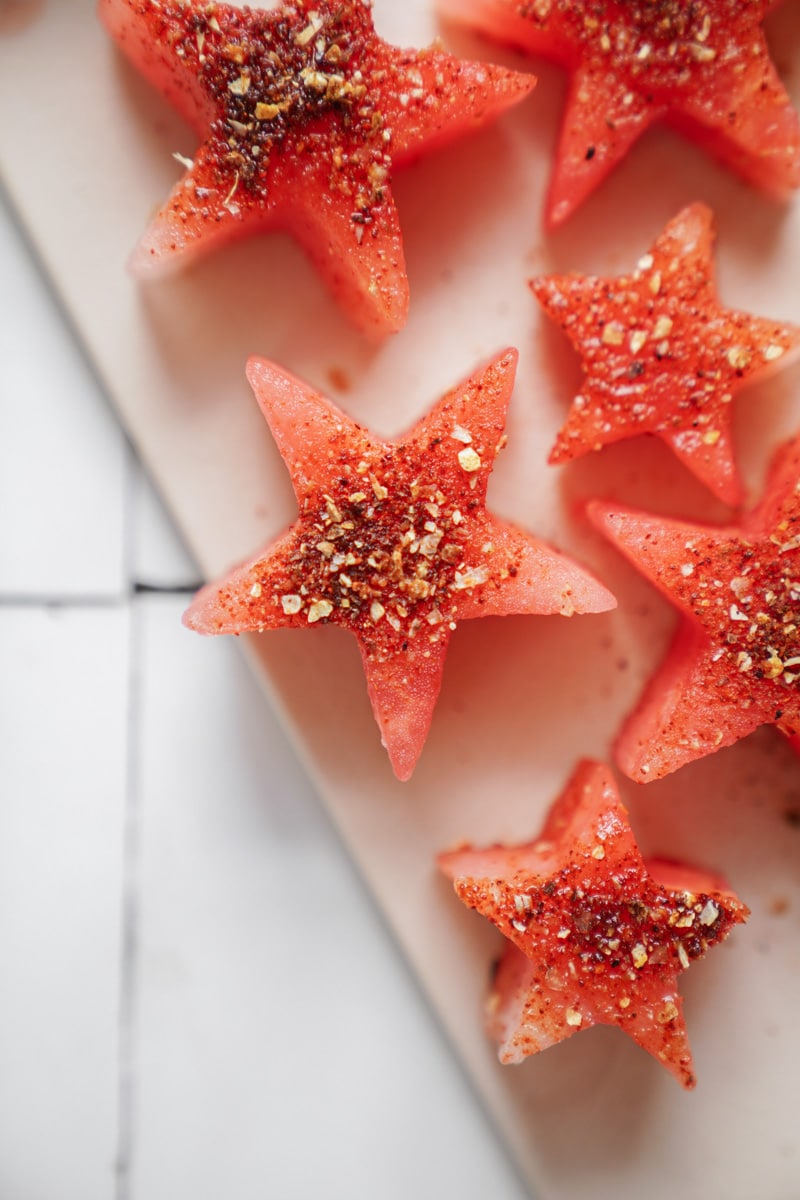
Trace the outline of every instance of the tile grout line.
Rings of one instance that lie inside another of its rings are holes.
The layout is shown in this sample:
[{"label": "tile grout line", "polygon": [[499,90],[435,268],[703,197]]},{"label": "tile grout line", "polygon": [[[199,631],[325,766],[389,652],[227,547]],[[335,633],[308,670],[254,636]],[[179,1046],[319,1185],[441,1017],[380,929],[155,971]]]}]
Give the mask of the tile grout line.
[{"label": "tile grout line", "polygon": [[135,477],[137,462],[132,446],[128,443],[125,458],[124,489],[124,515],[122,541],[121,568],[128,620],[128,643],[125,783],[122,840],[121,948],[119,986],[117,1108],[118,1124],[114,1200],[130,1200],[133,1195],[133,1174],[135,1145],[137,1000],[139,955],[140,784],[138,751],[140,743],[141,689],[141,656],[142,634],[134,577],[135,555]]},{"label": "tile grout line", "polygon": [[139,1100],[139,1080],[137,1067],[140,978],[141,864],[142,806],[140,760],[143,683],[144,606],[138,602],[141,596],[168,594],[193,594],[201,584],[159,585],[139,579],[137,568],[137,474],[143,470],[132,444],[126,440],[123,486],[123,522],[120,564],[122,589],[122,601],[128,614],[128,645],[124,807],[121,852],[122,860],[122,887],[120,903],[121,951],[119,962],[118,1059],[117,1084],[117,1141],[115,1161],[114,1200],[133,1200],[136,1189],[137,1111]]},{"label": "tile grout line", "polygon": [[135,595],[180,595],[193,596],[203,586],[201,581],[184,584],[154,584],[135,579],[129,579],[119,594],[108,595],[96,594],[21,593],[0,590],[0,608],[77,609],[119,609],[125,607]]},{"label": "tile grout line", "polygon": [[108,595],[88,593],[82,594],[69,594],[21,593],[10,591],[0,591],[0,608],[77,609],[121,609],[128,603],[128,593],[122,589],[119,594]]}]

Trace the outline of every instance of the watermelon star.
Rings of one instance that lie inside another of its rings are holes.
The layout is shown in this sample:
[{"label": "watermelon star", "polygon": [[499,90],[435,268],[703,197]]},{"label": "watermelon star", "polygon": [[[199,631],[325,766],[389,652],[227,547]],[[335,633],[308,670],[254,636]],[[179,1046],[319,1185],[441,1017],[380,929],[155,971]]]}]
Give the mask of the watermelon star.
[{"label": "watermelon star", "polygon": [[617,1026],[664,1065],[685,1088],[696,1082],[676,977],[729,934],[733,926],[746,920],[749,912],[721,879],[703,870],[656,859],[643,860],[609,770],[602,763],[582,762],[551,810],[537,839],[519,846],[465,847],[441,855],[438,861],[462,902],[490,920],[509,939],[494,979],[486,1010],[488,1034],[499,1043],[500,1061],[513,1064],[598,1023]]},{"label": "watermelon star", "polygon": [[192,126],[202,143],[191,161],[178,157],[188,168],[134,252],[131,268],[141,274],[170,270],[235,238],[270,229],[288,230],[303,246],[332,292],[357,324],[377,335],[399,330],[407,317],[408,293],[401,234],[391,190],[392,170],[433,147],[485,124],[531,91],[535,78],[484,64],[463,62],[436,49],[402,50],[383,41],[374,32],[370,0],[296,0],[267,11],[199,0],[99,0],[99,15],[126,55]]},{"label": "watermelon star", "polygon": [[585,378],[548,460],[559,464],[618,440],[641,433],[654,433],[663,439],[693,473],[723,501],[737,505],[744,497],[732,450],[732,397],[741,387],[768,376],[800,353],[800,328],[722,307],[716,295],[712,257],[713,217],[706,205],[692,204],[671,221],[632,273],[609,279],[577,275],[539,277],[531,281],[532,290],[550,317],[562,327],[581,357]]},{"label": "watermelon star", "polygon": [[590,519],[642,573],[678,607],[682,618],[670,649],[623,728],[614,750],[620,769],[641,782],[656,779],[740,739],[764,724],[775,724],[790,736],[800,734],[800,437],[780,450],[773,463],[762,502],[736,525],[717,527],[680,521],[594,501],[587,507]]},{"label": "watermelon star", "polygon": [[396,775],[408,779],[425,741],[440,687],[448,643],[460,620],[491,615],[604,611],[615,604],[609,592],[575,563],[486,511],[486,488],[496,455],[503,445],[505,412],[513,385],[517,355],[509,350],[444,397],[404,438],[391,444],[373,436],[310,387],[263,359],[250,359],[248,377],[290,473],[300,514],[288,532],[221,582],[201,590],[185,616],[187,626],[205,634],[336,624],[354,633],[361,652],[372,707]]},{"label": "watermelon star", "polygon": [[665,120],[691,137],[750,182],[781,199],[800,184],[800,122],[771,60],[761,24],[775,0],[578,0],[437,0],[442,14],[564,65],[571,76],[556,165],[547,203],[547,218],[551,228],[563,222],[624,157],[631,146],[653,123]]}]

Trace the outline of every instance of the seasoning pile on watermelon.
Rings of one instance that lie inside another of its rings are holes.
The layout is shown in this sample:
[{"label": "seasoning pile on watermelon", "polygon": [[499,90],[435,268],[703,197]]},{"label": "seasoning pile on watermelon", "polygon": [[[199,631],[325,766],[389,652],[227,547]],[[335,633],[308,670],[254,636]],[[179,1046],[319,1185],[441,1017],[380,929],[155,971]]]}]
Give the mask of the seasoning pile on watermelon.
[{"label": "seasoning pile on watermelon", "polygon": [[99,14],[121,49],[193,127],[202,144],[133,255],[132,266],[139,273],[173,268],[232,239],[268,229],[286,229],[302,244],[332,292],[357,324],[377,335],[397,331],[407,319],[408,287],[399,222],[391,191],[392,169],[438,145],[484,125],[528,94],[536,79],[500,67],[462,61],[437,49],[402,50],[385,43],[374,31],[370,3],[360,0],[295,0],[268,11],[193,0],[100,0]]},{"label": "seasoning pile on watermelon", "polygon": [[644,575],[678,607],[682,618],[670,649],[619,736],[614,753],[621,769],[641,783],[656,779],[744,737],[763,724],[774,724],[790,736],[800,735],[800,438],[796,438],[776,455],[761,503],[734,525],[719,527],[690,523],[594,501],[587,508],[591,520]]},{"label": "seasoning pile on watermelon", "polygon": [[720,878],[706,871],[658,859],[643,861],[609,769],[600,763],[582,762],[555,803],[538,838],[520,846],[464,847],[441,855],[438,861],[462,902],[491,921],[509,941],[497,967],[486,1009],[487,1027],[503,1062],[515,1063],[598,1023],[618,1026],[667,1068],[688,1089],[696,1082],[676,977],[747,918],[749,912]]},{"label": "seasoning pile on watermelon", "polygon": [[663,439],[693,473],[723,501],[736,505],[744,498],[732,447],[732,397],[741,387],[768,376],[800,353],[800,328],[721,307],[716,293],[712,260],[713,216],[705,205],[693,203],[671,221],[631,274],[610,278],[576,275],[538,277],[530,286],[550,317],[562,327],[581,357],[585,378],[550,456],[550,463],[563,463],[602,446],[641,433],[654,433]]},{"label": "seasoning pile on watermelon", "polygon": [[598,0],[588,4],[565,0],[437,0],[442,15],[562,64],[570,73],[568,98],[547,205],[547,221],[552,228],[564,221],[624,157],[632,145],[654,122],[667,120],[753,184],[781,199],[800,184],[800,122],[770,57],[762,23],[774,0]]},{"label": "seasoning pile on watermelon", "polygon": [[295,526],[257,557],[198,595],[184,619],[192,629],[209,634],[336,624],[353,632],[359,644],[373,710],[396,775],[409,778],[427,735],[440,686],[449,639],[460,620],[491,615],[597,612],[614,607],[613,596],[583,569],[532,536],[491,515],[485,508],[486,489],[495,458],[505,442],[504,421],[515,373],[516,352],[508,351],[452,390],[400,441],[388,444],[368,432],[307,385],[263,359],[251,359],[247,374],[291,475],[300,513]]}]

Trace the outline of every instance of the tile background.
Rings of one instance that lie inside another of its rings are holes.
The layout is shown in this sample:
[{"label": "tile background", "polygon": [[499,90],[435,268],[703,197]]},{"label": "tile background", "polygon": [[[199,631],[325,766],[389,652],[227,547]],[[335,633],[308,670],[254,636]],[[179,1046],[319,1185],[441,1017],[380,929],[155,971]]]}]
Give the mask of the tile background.
[{"label": "tile background", "polygon": [[197,575],[97,385],[0,195],[0,1198],[6,1200],[291,1200],[310,1197],[393,1200],[451,1195],[520,1200],[525,1194],[234,642],[192,638],[178,620]]}]

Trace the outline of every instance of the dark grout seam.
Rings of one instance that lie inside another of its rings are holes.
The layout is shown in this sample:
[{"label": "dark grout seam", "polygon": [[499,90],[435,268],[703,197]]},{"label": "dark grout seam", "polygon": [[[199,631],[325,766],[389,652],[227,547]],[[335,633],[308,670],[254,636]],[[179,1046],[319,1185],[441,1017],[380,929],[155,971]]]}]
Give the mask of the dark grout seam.
[{"label": "dark grout seam", "polygon": [[118,1139],[115,1169],[116,1173],[115,1200],[130,1200],[133,1195],[133,1164],[135,1144],[137,1030],[139,967],[140,854],[140,805],[139,748],[140,744],[142,612],[132,603],[129,607],[129,650],[126,733],[125,803],[122,840],[121,950],[118,1025]]},{"label": "dark grout seam", "polygon": [[117,595],[80,594],[76,595],[52,595],[28,593],[0,592],[0,608],[32,608],[66,610],[81,609],[118,609],[124,607],[132,596],[162,595],[193,596],[203,585],[201,581],[184,584],[166,585],[154,584],[139,580],[134,580]]},{"label": "dark grout seam", "polygon": [[194,595],[202,586],[201,582],[171,585],[156,585],[136,580],[133,584],[133,594],[138,595]]},{"label": "dark grout seam", "polygon": [[139,755],[141,727],[142,678],[142,614],[138,605],[132,602],[138,590],[132,573],[135,556],[135,527],[134,520],[136,460],[132,447],[128,443],[125,461],[122,554],[122,568],[127,581],[126,600],[129,633],[127,674],[124,811],[122,832],[121,948],[119,983],[117,1105],[117,1146],[116,1150],[114,1200],[132,1200],[134,1185],[134,1167],[136,1100],[137,1014],[139,953],[140,857],[140,798]]},{"label": "dark grout seam", "polygon": [[11,608],[78,609],[82,608],[105,609],[119,609],[128,602],[128,591],[122,590],[116,595],[79,594],[75,595],[55,595],[32,593],[15,593],[10,591],[0,592],[0,608]]}]

